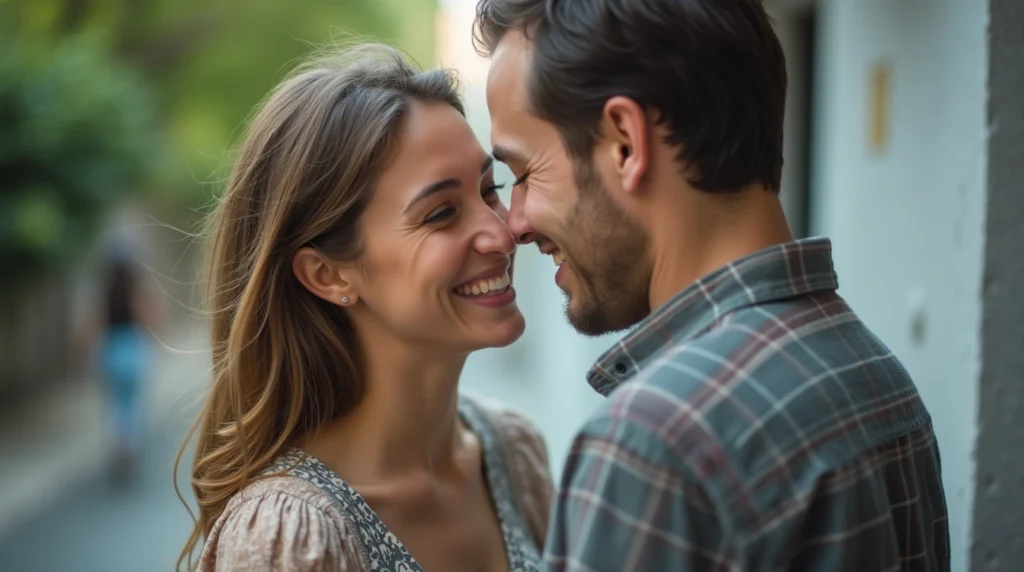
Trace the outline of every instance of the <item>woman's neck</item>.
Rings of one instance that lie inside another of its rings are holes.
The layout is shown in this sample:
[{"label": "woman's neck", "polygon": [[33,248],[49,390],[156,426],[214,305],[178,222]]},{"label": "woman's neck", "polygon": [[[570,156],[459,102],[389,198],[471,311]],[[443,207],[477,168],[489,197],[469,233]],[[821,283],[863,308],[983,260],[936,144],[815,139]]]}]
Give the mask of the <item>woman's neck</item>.
[{"label": "woman's neck", "polygon": [[366,345],[364,376],[365,392],[356,408],[342,417],[327,424],[303,443],[304,448],[352,483],[370,483],[411,474],[442,475],[455,468],[455,458],[464,439],[458,417],[458,383],[467,355],[441,353],[436,349],[416,348],[395,340],[376,340]]}]

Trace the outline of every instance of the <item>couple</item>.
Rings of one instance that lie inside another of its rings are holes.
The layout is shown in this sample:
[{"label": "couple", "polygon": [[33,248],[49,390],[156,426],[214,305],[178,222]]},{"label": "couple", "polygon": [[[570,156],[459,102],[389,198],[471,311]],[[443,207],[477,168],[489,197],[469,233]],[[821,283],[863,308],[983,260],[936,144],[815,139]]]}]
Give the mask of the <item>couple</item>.
[{"label": "couple", "polygon": [[[779,200],[786,73],[782,50],[759,0],[480,0],[473,39],[491,61],[487,87],[493,154],[486,153],[470,131],[452,77],[442,71],[417,71],[387,47],[365,47],[303,69],[276,89],[254,118],[213,222],[211,273],[215,381],[200,421],[192,483],[201,511],[183,560],[204,540],[199,570],[386,571],[949,570],[949,538],[938,451],[929,416],[905,369],[840,298],[827,239],[792,240]],[[600,334],[639,325],[597,361],[586,379],[607,398],[577,433],[555,494],[544,444],[535,427],[509,409],[458,394],[459,375],[471,351],[512,344],[525,330],[513,287],[516,244],[535,243],[558,264],[555,280],[568,297],[567,317],[582,334]],[[507,164],[516,177],[507,208],[493,179],[493,160]]]}]

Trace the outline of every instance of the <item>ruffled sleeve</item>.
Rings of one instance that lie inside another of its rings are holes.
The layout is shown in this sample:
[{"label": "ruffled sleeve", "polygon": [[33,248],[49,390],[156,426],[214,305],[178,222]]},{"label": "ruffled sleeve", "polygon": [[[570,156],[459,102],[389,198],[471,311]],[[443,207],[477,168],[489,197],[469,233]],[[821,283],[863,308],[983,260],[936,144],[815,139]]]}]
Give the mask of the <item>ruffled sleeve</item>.
[{"label": "ruffled sleeve", "polygon": [[202,572],[260,572],[264,571],[287,572],[361,572],[365,570],[356,539],[346,521],[327,496],[314,486],[292,477],[274,477],[255,482],[233,498],[215,524],[203,549],[198,570]]}]

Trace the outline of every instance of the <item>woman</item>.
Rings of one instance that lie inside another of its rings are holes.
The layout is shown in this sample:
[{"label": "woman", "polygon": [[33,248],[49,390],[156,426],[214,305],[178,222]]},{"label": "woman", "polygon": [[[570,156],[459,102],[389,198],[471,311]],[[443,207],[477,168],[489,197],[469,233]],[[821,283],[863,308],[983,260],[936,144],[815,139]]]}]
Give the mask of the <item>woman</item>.
[{"label": "woman", "polygon": [[276,89],[252,121],[227,189],[213,218],[211,276],[213,315],[213,387],[200,420],[192,483],[200,507],[197,526],[182,555],[184,560],[205,534],[199,570],[341,570],[536,571],[545,530],[551,486],[543,441],[520,416],[458,395],[458,379],[469,352],[508,345],[525,329],[510,282],[515,243],[506,225],[489,158],[468,128],[452,77],[443,71],[416,71],[389,47],[368,46],[303,69]]}]

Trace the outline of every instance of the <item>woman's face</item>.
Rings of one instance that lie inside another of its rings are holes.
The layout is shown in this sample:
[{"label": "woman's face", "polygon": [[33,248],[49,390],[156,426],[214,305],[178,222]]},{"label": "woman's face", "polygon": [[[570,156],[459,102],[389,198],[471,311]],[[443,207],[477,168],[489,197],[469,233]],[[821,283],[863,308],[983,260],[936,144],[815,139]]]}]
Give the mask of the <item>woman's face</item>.
[{"label": "woman's face", "polygon": [[366,326],[383,328],[403,340],[464,351],[509,345],[522,334],[526,323],[515,302],[515,292],[511,285],[512,266],[516,244],[504,221],[507,212],[494,183],[491,157],[483,150],[463,117],[449,105],[438,103],[414,103],[404,117],[398,135],[395,158],[386,169],[360,222],[364,248],[358,262],[360,270],[356,288],[362,306],[357,313]]}]

